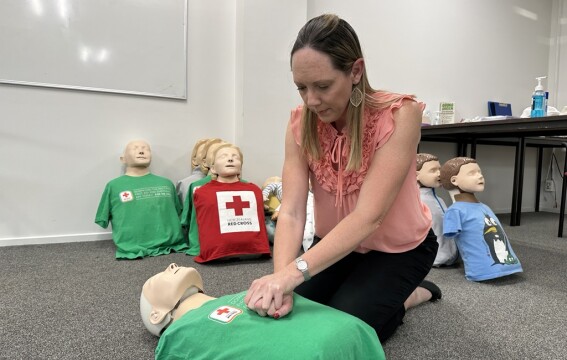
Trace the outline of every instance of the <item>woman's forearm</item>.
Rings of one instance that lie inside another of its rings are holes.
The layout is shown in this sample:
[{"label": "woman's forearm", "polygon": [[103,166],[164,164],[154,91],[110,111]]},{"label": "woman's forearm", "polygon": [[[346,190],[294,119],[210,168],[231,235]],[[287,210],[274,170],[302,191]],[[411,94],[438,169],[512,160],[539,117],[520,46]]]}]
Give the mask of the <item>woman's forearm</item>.
[{"label": "woman's forearm", "polygon": [[282,269],[295,259],[299,254],[303,238],[304,225],[298,220],[285,213],[280,212],[276,229],[274,245],[274,273]]}]

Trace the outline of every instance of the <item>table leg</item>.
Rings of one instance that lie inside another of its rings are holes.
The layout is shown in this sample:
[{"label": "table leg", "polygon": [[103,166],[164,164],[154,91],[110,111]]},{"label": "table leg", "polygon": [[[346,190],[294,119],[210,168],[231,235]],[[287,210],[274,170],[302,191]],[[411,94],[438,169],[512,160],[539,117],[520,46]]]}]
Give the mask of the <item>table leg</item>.
[{"label": "table leg", "polygon": [[543,147],[539,146],[537,148],[537,167],[536,184],[535,205],[535,212],[539,212],[540,200],[541,185],[542,179],[541,180],[542,172],[543,151]]},{"label": "table leg", "polygon": [[475,138],[471,140],[471,144],[470,155],[471,158],[476,159],[476,154],[477,142],[476,138]]},{"label": "table leg", "polygon": [[[563,235],[564,218],[565,212],[565,207],[567,187],[567,153],[566,151],[563,172],[562,188],[560,214],[558,233],[558,237],[562,237]],[[564,146],[567,151],[567,143],[563,143]]]},{"label": "table leg", "polygon": [[465,142],[458,142],[457,145],[457,155],[458,157],[462,157],[467,156],[467,143]]},{"label": "table leg", "polygon": [[511,215],[510,226],[520,226],[521,211],[522,197],[523,183],[525,148],[525,138],[519,138],[516,147],[515,161],[514,172],[513,189],[511,211]]}]

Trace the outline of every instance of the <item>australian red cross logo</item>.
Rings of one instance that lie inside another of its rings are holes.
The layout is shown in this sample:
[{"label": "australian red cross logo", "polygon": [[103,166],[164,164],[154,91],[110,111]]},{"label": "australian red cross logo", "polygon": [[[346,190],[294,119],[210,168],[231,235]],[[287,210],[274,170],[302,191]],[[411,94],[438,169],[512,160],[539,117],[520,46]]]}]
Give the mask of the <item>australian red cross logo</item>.
[{"label": "australian red cross logo", "polygon": [[120,198],[121,201],[124,202],[132,201],[134,199],[131,191],[124,191],[119,194]]},{"label": "australian red cross logo", "polygon": [[216,309],[209,315],[209,319],[219,322],[224,324],[229,323],[235,319],[239,315],[243,313],[242,310],[231,306],[221,306]]}]

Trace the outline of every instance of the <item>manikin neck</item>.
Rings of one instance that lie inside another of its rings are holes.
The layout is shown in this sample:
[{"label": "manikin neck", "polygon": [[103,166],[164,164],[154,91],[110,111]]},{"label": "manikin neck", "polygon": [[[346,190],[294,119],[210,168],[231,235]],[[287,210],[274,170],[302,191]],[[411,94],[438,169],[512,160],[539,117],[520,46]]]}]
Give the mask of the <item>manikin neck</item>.
[{"label": "manikin neck", "polygon": [[449,193],[453,202],[458,202],[456,201],[463,202],[478,203],[480,202],[476,197],[474,193],[464,192],[457,188],[457,189],[448,190]]},{"label": "manikin neck", "polygon": [[205,303],[211,300],[216,299],[203,293],[199,292],[192,295],[188,297],[179,304],[177,308],[172,311],[173,322],[181,318],[184,314],[201,306]]},{"label": "manikin neck", "polygon": [[239,176],[240,175],[235,175],[227,177],[218,175],[215,180],[222,183],[233,183],[238,182],[240,181]]},{"label": "manikin neck", "polygon": [[149,167],[126,167],[125,171],[125,175],[136,177],[138,177],[146,175],[150,173]]},{"label": "manikin neck", "polygon": [[440,186],[429,186],[422,184],[418,179],[417,183],[419,188],[427,188],[435,190],[435,189],[439,187]]}]

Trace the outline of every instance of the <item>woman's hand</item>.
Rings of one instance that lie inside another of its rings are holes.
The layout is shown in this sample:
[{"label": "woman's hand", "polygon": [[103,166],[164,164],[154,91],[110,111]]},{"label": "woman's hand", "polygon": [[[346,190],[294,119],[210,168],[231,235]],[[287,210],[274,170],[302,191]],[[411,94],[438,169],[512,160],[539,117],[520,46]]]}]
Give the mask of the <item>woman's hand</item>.
[{"label": "woman's hand", "polygon": [[248,308],[256,312],[261,316],[271,316],[277,318],[285,316],[291,312],[293,305],[293,289],[303,281],[301,273],[294,268],[291,273],[287,267],[276,273],[262,277],[253,281],[244,299],[244,301]]}]

